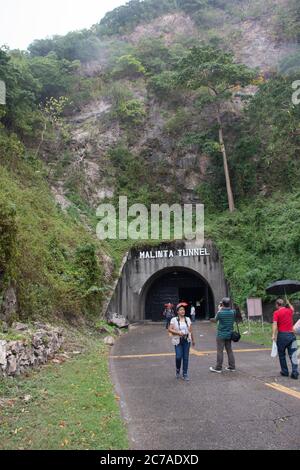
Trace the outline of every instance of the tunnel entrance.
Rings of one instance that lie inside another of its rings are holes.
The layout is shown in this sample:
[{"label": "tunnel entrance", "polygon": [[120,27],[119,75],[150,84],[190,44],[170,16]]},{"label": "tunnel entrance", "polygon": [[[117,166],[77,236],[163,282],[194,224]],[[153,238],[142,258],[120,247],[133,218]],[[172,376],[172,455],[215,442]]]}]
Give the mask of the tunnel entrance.
[{"label": "tunnel entrance", "polygon": [[192,303],[196,309],[196,319],[199,320],[209,319],[215,315],[214,299],[212,291],[206,280],[197,273],[191,270],[185,269],[178,269],[173,269],[166,272],[158,273],[149,285],[145,301],[145,320],[158,321],[163,321],[163,315],[164,305],[169,302],[175,305],[182,301],[188,303],[187,312],[189,316]]}]

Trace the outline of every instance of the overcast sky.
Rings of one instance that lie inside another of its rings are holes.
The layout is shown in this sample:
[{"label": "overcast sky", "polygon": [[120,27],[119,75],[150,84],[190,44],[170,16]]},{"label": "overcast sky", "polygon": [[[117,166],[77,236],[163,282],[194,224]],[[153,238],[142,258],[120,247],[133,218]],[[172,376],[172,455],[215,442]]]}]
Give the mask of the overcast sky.
[{"label": "overcast sky", "polygon": [[15,48],[26,49],[31,42],[35,39],[39,39],[57,34],[62,35],[70,31],[91,27],[95,23],[99,22],[106,12],[110,11],[119,6],[125,4],[129,0],[0,0],[0,46],[6,44],[12,49]]}]

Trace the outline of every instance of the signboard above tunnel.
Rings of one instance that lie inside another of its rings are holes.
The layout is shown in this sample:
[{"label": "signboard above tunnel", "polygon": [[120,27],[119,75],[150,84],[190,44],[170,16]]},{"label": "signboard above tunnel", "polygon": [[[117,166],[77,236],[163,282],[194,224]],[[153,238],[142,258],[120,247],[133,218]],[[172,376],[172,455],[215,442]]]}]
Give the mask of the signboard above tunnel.
[{"label": "signboard above tunnel", "polygon": [[165,303],[170,301],[174,303],[183,300],[189,304],[193,303],[197,310],[198,319],[207,319],[215,315],[216,309],[219,302],[223,297],[228,295],[228,290],[224,275],[222,263],[216,246],[207,239],[203,247],[187,241],[176,241],[155,246],[142,246],[131,250],[125,260],[114,292],[108,306],[107,315],[117,313],[126,317],[132,322],[150,320],[154,321],[163,320],[162,315]]},{"label": "signboard above tunnel", "polygon": [[210,256],[210,254],[207,247],[202,247],[200,248],[181,249],[169,250],[160,250],[142,251],[138,252],[137,258],[141,259],[148,259],[167,258],[182,257],[205,256]]}]

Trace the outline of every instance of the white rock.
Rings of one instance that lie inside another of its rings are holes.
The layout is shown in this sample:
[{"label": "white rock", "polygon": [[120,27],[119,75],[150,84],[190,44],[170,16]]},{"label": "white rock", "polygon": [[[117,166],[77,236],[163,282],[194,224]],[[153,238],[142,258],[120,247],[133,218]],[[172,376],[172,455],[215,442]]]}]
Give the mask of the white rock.
[{"label": "white rock", "polygon": [[21,323],[16,322],[16,323],[13,324],[12,329],[16,331],[28,331],[29,327],[28,325]]},{"label": "white rock", "polygon": [[7,374],[10,375],[14,375],[16,373],[17,369],[17,361],[15,356],[11,356],[8,358],[7,365]]},{"label": "white rock", "polygon": [[109,336],[104,339],[104,344],[111,346],[113,346],[115,343],[115,339],[113,337]]},{"label": "white rock", "polygon": [[129,325],[128,319],[119,314],[115,313],[111,314],[108,320],[108,323],[111,325],[117,326],[119,328],[127,328]]}]

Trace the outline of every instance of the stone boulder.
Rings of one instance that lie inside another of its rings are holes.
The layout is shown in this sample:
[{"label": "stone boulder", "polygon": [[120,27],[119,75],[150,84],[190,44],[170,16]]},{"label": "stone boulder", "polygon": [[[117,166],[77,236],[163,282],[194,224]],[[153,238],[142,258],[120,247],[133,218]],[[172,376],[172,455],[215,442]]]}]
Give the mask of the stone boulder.
[{"label": "stone boulder", "polygon": [[0,342],[0,369],[4,370],[6,368],[7,364],[7,357],[6,359],[7,354],[6,349],[7,341],[3,341],[5,340],[1,341]]},{"label": "stone boulder", "polygon": [[27,331],[29,330],[29,326],[25,324],[17,322],[15,322],[16,323],[13,323],[12,328],[15,332],[16,331],[20,332]]},{"label": "stone boulder", "polygon": [[[25,372],[30,367],[34,367],[41,364],[45,364],[48,360],[53,358],[57,352],[59,352],[64,341],[62,329],[48,325],[43,325],[43,328],[33,332],[29,331],[28,337],[17,341],[0,341],[0,376],[15,376]],[[19,331],[25,331],[24,324]]]},{"label": "stone boulder", "polygon": [[6,371],[8,376],[14,376],[17,372],[17,361],[16,356],[12,355],[13,356],[9,356],[7,360],[7,369]]},{"label": "stone boulder", "polygon": [[121,329],[124,328],[128,328],[129,326],[129,321],[123,316],[119,314],[115,313],[114,313],[109,316],[108,321],[109,324]]},{"label": "stone boulder", "polygon": [[115,339],[113,337],[109,336],[104,339],[104,344],[105,344],[109,346],[113,346],[115,343]]}]

